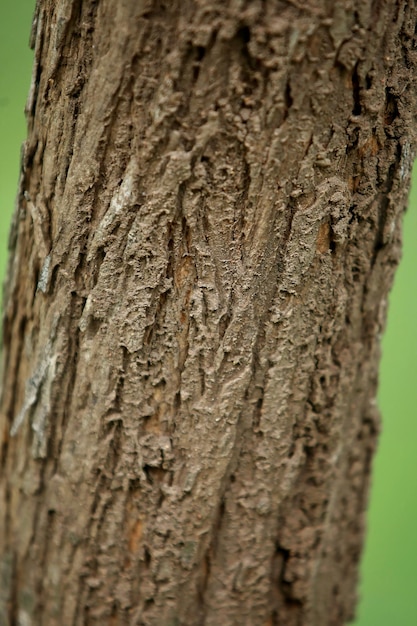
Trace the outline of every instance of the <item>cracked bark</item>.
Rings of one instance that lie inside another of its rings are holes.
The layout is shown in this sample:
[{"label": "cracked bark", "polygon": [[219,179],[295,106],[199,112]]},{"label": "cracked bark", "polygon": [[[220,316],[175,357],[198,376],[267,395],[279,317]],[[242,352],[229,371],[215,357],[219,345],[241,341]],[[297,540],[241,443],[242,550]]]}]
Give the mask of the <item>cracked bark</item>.
[{"label": "cracked bark", "polygon": [[0,620],[1,624],[95,625],[340,625],[353,616],[370,468],[379,422],[375,401],[380,335],[384,325],[386,300],[400,253],[400,231],[416,144],[416,7],[400,1],[203,2],[38,0],[32,36],[36,62],[27,106],[28,138],[23,150],[20,188],[10,240],[10,261],[5,291],[0,499]]}]

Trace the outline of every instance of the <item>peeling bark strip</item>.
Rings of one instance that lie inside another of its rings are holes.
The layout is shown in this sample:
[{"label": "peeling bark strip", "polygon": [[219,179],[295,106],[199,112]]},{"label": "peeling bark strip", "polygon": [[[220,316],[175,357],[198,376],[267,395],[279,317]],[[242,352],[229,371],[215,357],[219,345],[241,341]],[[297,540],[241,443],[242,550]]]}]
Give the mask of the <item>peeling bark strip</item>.
[{"label": "peeling bark strip", "polygon": [[353,616],[369,471],[379,423],[375,401],[380,336],[384,323],[387,296],[400,252],[400,228],[416,146],[416,4],[402,0],[216,1],[38,0],[32,35],[36,61],[27,109],[29,131],[24,150],[19,196],[10,241],[10,262],[5,293],[0,500],[0,623],[9,625],[284,626],[342,625]]}]

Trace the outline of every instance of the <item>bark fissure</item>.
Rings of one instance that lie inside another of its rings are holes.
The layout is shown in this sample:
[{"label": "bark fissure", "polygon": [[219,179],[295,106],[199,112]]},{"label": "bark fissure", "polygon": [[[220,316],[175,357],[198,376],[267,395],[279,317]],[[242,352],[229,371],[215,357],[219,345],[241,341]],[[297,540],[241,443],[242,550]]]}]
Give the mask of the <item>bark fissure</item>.
[{"label": "bark fissure", "polygon": [[343,2],[274,3],[267,0],[237,3],[93,2],[39,0],[33,28],[35,63],[27,110],[29,134],[23,156],[18,205],[10,240],[11,256],[5,293],[0,500],[0,559],[8,580],[0,600],[6,623],[178,625],[342,625],[352,617],[371,460],[380,423],[375,404],[380,334],[384,326],[387,295],[399,256],[401,220],[415,148],[415,8],[401,0],[395,4],[357,1],[348,11]]}]

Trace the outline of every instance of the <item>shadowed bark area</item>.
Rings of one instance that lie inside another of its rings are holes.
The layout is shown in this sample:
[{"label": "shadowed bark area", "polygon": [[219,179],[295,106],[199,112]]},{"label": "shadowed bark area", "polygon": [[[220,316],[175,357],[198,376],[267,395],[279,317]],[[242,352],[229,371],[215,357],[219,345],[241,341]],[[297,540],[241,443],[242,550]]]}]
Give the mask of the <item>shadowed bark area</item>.
[{"label": "shadowed bark area", "polygon": [[4,303],[0,502],[0,623],[5,625],[264,626],[320,626],[345,624],[353,615],[370,469],[379,423],[375,399],[380,337],[385,321],[386,300],[400,253],[401,217],[406,203],[416,145],[416,6],[403,0],[216,1],[38,0],[32,36],[36,62],[27,106],[28,138],[23,149],[21,181],[10,241],[10,259]]}]

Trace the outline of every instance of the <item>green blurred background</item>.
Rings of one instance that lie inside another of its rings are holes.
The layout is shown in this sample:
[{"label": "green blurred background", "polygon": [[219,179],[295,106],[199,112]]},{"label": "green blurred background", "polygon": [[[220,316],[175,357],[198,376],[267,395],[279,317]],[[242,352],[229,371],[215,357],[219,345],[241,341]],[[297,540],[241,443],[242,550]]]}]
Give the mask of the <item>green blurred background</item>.
[{"label": "green blurred background", "polygon": [[[383,415],[383,430],[375,463],[369,515],[367,541],[362,566],[361,600],[355,626],[417,626],[417,422],[416,418],[417,396],[417,248],[415,244],[417,229],[417,170],[414,177],[415,183],[404,225],[404,255],[390,300],[388,327],[383,342],[383,356],[381,368],[379,400]],[[34,0],[1,0],[0,5],[0,255],[0,275],[4,274],[9,223],[14,204],[18,179],[20,146],[25,136],[25,121],[23,111],[30,82],[32,56],[28,43]]]}]

